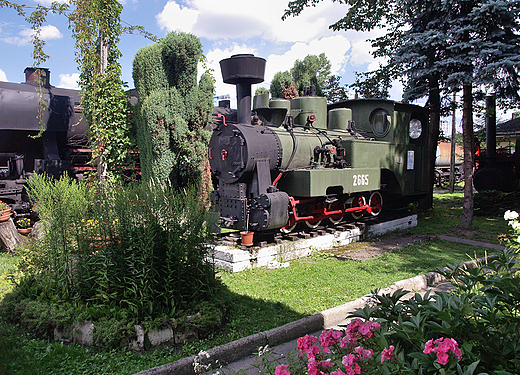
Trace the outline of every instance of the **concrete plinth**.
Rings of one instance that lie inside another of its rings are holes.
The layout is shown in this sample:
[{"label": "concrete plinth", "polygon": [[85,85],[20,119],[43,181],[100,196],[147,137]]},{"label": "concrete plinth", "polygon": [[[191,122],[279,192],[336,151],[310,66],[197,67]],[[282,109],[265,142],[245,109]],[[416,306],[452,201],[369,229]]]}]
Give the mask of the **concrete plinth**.
[{"label": "concrete plinth", "polygon": [[290,239],[284,240],[280,243],[263,246],[253,246],[245,250],[231,245],[218,245],[213,248],[212,254],[216,267],[225,269],[232,272],[238,272],[249,268],[266,266],[275,259],[280,262],[284,262],[311,255],[312,251],[329,249],[333,247],[343,246],[353,242],[357,242],[366,237],[377,236],[389,232],[406,229],[417,226],[417,215],[410,215],[405,217],[376,224],[366,224],[364,230],[354,225],[348,225],[337,227],[332,233],[328,233],[312,238],[304,238],[298,239],[297,235]]}]

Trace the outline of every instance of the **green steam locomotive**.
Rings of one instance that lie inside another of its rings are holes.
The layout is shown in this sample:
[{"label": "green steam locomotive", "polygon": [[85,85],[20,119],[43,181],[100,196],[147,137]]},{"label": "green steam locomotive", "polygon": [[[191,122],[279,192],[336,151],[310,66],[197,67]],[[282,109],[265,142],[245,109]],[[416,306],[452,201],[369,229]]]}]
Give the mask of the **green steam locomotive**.
[{"label": "green steam locomotive", "polygon": [[[265,231],[275,229],[290,232],[300,223],[314,229],[325,220],[335,225],[349,217],[358,220],[364,215],[379,215],[384,205],[400,206],[424,197],[428,189],[426,172],[427,168],[428,110],[419,106],[380,99],[363,99],[349,100],[328,105],[325,98],[311,95],[294,98],[290,100],[269,99],[268,95],[255,96],[251,101],[251,85],[263,81],[266,60],[250,55],[236,55],[220,61],[224,82],[237,85],[238,118],[236,123],[221,122],[215,127],[210,143],[208,156],[216,187],[212,194],[213,207],[218,213],[220,226],[246,231]],[[259,119],[261,124],[251,124],[251,102]]]}]

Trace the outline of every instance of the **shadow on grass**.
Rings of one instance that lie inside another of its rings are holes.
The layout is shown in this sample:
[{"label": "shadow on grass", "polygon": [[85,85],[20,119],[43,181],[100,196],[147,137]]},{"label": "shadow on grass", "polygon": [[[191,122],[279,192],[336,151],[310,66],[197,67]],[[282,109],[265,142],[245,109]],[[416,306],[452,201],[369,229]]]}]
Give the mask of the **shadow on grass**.
[{"label": "shadow on grass", "polygon": [[[6,302],[14,296],[10,292],[0,303],[0,309],[4,316],[0,317],[0,362],[0,375],[63,374],[82,374],[91,375],[108,374],[112,375],[131,374],[175,361],[182,358],[198,354],[202,350],[207,350],[265,330],[271,329],[307,316],[296,312],[282,303],[253,298],[235,293],[224,287],[220,296],[228,305],[228,313],[221,329],[213,332],[204,339],[191,341],[183,345],[169,345],[139,353],[123,348],[107,351],[54,341],[48,338],[37,337],[34,333],[28,332],[27,328],[12,320],[16,314],[6,314]],[[54,319],[52,312],[48,311],[46,324],[51,324]]]}]

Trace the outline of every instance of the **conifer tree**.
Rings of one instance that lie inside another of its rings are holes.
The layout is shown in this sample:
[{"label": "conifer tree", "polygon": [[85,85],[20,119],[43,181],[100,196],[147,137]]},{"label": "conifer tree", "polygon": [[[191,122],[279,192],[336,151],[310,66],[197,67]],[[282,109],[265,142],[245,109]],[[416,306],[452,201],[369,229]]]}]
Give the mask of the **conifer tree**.
[{"label": "conifer tree", "polygon": [[135,57],[133,67],[133,76],[138,98],[136,110],[137,120],[137,132],[143,176],[146,181],[151,179],[165,183],[169,181],[173,188],[201,182],[207,162],[207,146],[211,132],[205,129],[210,120],[213,108],[213,80],[208,73],[204,73],[197,85],[197,65],[202,56],[202,46],[199,39],[192,34],[172,32],[157,43],[140,49]]}]

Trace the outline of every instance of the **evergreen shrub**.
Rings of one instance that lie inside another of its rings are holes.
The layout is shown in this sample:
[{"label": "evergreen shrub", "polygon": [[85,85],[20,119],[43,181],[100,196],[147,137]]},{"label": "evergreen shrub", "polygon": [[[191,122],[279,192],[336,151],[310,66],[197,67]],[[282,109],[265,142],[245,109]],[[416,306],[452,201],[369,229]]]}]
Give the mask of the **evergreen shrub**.
[{"label": "evergreen shrub", "polygon": [[197,85],[197,66],[202,57],[202,46],[199,39],[192,34],[172,32],[157,43],[140,49],[135,56],[133,67],[133,75],[138,97],[136,108],[136,133],[140,151],[140,157],[144,181],[155,180],[161,183],[171,182],[172,186],[177,187],[200,183],[204,170],[210,133],[206,128],[210,121],[213,110],[213,94],[214,86],[212,77],[206,71]]}]

